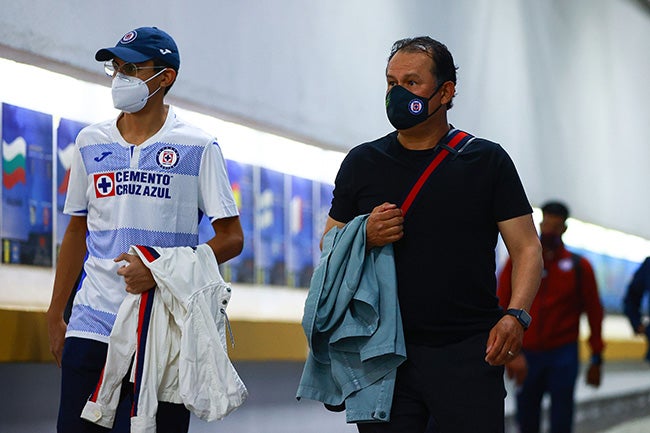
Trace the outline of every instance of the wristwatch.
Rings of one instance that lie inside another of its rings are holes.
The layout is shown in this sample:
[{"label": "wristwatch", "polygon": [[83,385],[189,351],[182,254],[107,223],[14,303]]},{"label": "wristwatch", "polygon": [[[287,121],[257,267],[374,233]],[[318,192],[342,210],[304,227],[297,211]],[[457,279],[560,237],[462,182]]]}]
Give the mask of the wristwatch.
[{"label": "wristwatch", "polygon": [[516,318],[523,327],[526,331],[530,325],[532,318],[529,313],[522,309],[508,309],[504,314],[510,315]]}]

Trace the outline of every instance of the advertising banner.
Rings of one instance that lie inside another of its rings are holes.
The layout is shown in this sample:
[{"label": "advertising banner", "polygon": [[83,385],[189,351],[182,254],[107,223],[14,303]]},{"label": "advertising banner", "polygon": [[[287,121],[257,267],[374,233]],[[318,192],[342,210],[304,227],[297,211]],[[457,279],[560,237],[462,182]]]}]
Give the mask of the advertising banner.
[{"label": "advertising banner", "polygon": [[287,264],[288,270],[288,285],[292,287],[308,287],[314,265],[312,254],[314,242],[313,193],[313,181],[307,179],[291,176],[290,181],[291,188],[290,199],[288,203],[289,229],[289,238]]},{"label": "advertising banner", "polygon": [[56,243],[57,251],[61,243],[70,218],[71,217],[63,213],[68,186],[70,172],[76,137],[80,131],[87,125],[84,123],[62,118],[57,129],[57,144],[56,148],[57,154],[56,208],[57,209],[56,232]]},{"label": "advertising banner", "polygon": [[285,177],[283,173],[260,167],[260,183],[258,192],[255,198],[255,222],[259,236],[259,244],[256,250],[256,282],[259,284],[286,285],[285,244],[285,198],[284,185]]},{"label": "advertising banner", "polygon": [[320,247],[320,241],[325,227],[333,196],[333,185],[325,183],[318,183],[318,191],[315,202],[315,210],[314,221],[315,219],[314,234],[315,242],[312,251],[314,266],[318,263],[321,254]]},{"label": "advertising banner", "polygon": [[3,247],[2,262],[7,263],[14,263],[51,266],[52,262],[52,145],[53,141],[52,124],[52,116],[35,111],[2,103],[2,223],[1,232]]},{"label": "advertising banner", "polygon": [[255,261],[254,238],[254,207],[253,166],[229,160],[226,160],[226,165],[228,172],[231,185],[240,215],[240,222],[242,227],[244,238],[244,246],[240,255],[221,265],[221,271],[226,281],[245,283],[253,283],[255,279],[254,265]]}]

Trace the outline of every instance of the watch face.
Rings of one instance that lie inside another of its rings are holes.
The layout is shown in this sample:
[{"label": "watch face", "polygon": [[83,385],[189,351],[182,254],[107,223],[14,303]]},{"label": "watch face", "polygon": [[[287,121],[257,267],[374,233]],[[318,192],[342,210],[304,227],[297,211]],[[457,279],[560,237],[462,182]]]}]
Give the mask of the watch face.
[{"label": "watch face", "polygon": [[529,327],[532,320],[531,315],[530,317],[529,313],[522,309],[521,311],[520,309],[520,314],[519,318],[521,322],[525,324],[525,327]]},{"label": "watch face", "polygon": [[529,313],[522,309],[509,309],[506,313],[515,317],[520,322],[522,326],[526,329],[530,326],[532,319]]}]

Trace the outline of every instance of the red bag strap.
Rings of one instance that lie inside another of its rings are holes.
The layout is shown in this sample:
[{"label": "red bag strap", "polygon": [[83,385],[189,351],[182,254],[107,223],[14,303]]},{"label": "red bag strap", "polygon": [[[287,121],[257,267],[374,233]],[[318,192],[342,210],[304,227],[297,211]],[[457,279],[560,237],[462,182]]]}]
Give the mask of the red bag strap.
[{"label": "red bag strap", "polygon": [[445,138],[443,142],[438,144],[440,150],[421,175],[408,194],[401,207],[401,209],[404,217],[424,184],[433,172],[446,157],[452,152],[456,155],[462,151],[462,149],[475,137],[461,130],[452,129]]}]

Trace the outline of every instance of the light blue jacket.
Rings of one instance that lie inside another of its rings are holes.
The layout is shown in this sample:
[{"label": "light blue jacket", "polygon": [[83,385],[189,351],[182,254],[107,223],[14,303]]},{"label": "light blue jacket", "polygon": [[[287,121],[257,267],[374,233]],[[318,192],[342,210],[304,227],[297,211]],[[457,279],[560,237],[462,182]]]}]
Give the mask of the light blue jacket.
[{"label": "light blue jacket", "polygon": [[324,236],[322,255],[313,275],[305,305],[302,323],[310,349],[297,393],[297,398],[304,397],[331,405],[339,405],[345,401],[347,423],[389,421],[397,367],[406,359],[406,354],[401,317],[398,303],[396,277],[392,245],[372,249],[366,254],[366,225],[368,214],[355,218],[341,229],[334,227]]}]

